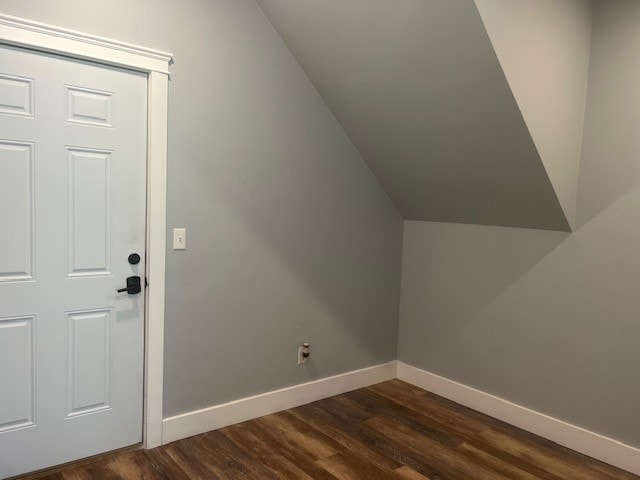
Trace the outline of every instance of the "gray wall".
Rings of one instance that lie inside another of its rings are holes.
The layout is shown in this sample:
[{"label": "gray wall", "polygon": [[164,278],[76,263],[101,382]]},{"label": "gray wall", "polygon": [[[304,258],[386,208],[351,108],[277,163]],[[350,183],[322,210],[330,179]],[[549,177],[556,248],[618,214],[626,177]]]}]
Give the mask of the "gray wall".
[{"label": "gray wall", "polygon": [[637,369],[640,362],[640,174],[640,3],[635,0],[604,0],[596,4],[583,149],[578,196],[579,229],[572,234],[519,229],[438,223],[405,222],[399,345],[400,360],[636,446],[640,446],[640,376]]},{"label": "gray wall", "polygon": [[[406,219],[501,225],[570,231],[570,226],[518,105],[473,0],[257,0],[364,158]],[[565,54],[568,49],[580,60],[585,53],[578,48],[555,48]],[[529,56],[529,47],[525,46],[522,54]],[[577,181],[577,170],[573,169],[573,182]]]},{"label": "gray wall", "polygon": [[[27,0],[0,0],[1,12],[173,52],[176,58],[170,88],[168,226],[188,228],[188,251],[168,253],[167,264],[165,412],[168,416],[293,384],[395,359],[396,355],[402,225],[402,219],[258,6],[252,1],[230,0],[145,1]],[[312,360],[307,367],[296,366],[297,345],[303,341],[312,342]]]},{"label": "gray wall", "polygon": [[576,207],[576,200],[585,108],[593,15],[592,0],[475,0],[490,39],[534,141],[570,224],[574,226]]}]

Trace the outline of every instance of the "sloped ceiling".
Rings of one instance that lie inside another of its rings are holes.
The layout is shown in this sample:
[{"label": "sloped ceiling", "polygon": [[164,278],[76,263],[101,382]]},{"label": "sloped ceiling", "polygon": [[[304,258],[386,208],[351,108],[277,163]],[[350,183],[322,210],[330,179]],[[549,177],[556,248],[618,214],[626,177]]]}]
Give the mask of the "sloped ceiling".
[{"label": "sloped ceiling", "polygon": [[490,41],[474,0],[257,0],[261,7],[372,170],[406,219],[454,222],[564,230],[571,228]]},{"label": "sloped ceiling", "polygon": [[584,120],[593,17],[593,6],[590,0],[475,0],[493,46],[543,162],[566,215],[572,226],[576,215],[576,200]]}]

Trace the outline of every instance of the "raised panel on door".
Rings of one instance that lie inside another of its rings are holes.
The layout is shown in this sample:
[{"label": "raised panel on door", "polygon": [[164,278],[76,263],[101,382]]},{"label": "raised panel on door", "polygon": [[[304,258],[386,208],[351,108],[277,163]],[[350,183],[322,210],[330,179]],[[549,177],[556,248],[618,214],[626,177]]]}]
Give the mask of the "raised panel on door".
[{"label": "raised panel on door", "polygon": [[34,117],[34,80],[30,78],[26,78],[4,74],[0,74],[0,114],[7,114],[30,117]]},{"label": "raised panel on door", "polygon": [[82,87],[65,85],[66,103],[66,121],[73,123],[105,127],[112,127],[112,118],[113,92],[101,91]]},{"label": "raised panel on door", "polygon": [[112,151],[75,147],[67,147],[68,157],[69,198],[68,203],[68,234],[69,276],[110,275],[111,253],[111,188],[112,180],[111,171]]},{"label": "raised panel on door", "polygon": [[68,417],[73,417],[78,415],[91,414],[110,409],[110,391],[111,379],[110,375],[111,327],[112,316],[111,309],[70,312],[68,315],[69,374],[68,378],[69,392],[69,410]]},{"label": "raised panel on door", "polygon": [[34,246],[34,147],[33,143],[3,140],[0,139],[0,223],[4,232],[0,237],[0,282],[27,280],[33,279]]},{"label": "raised panel on door", "polygon": [[33,316],[12,318],[0,318],[0,386],[2,393],[0,397],[0,434],[6,434],[10,431],[31,426],[35,424],[35,381],[34,320]]}]

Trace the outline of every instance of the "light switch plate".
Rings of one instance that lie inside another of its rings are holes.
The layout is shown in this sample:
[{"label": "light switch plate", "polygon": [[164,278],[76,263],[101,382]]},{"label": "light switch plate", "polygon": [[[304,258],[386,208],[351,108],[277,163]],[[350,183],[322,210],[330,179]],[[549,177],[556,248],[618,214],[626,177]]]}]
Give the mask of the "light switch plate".
[{"label": "light switch plate", "polygon": [[173,233],[173,250],[186,250],[186,228],[174,228]]}]

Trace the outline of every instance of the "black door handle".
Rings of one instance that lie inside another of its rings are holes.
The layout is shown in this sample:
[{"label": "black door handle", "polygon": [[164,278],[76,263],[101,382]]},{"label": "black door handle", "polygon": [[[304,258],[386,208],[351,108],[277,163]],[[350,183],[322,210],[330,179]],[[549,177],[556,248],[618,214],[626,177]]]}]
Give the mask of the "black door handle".
[{"label": "black door handle", "polygon": [[136,294],[140,293],[142,289],[141,286],[141,276],[131,276],[126,279],[127,286],[124,288],[118,289],[117,292],[126,292],[129,294]]}]

